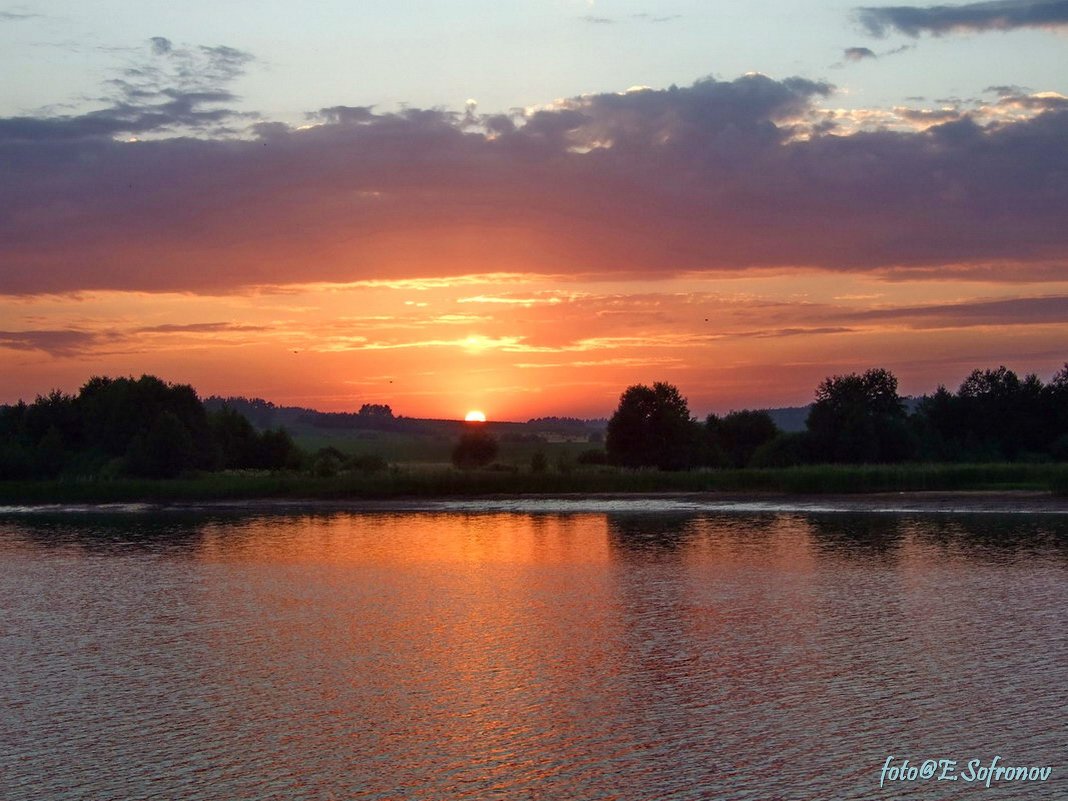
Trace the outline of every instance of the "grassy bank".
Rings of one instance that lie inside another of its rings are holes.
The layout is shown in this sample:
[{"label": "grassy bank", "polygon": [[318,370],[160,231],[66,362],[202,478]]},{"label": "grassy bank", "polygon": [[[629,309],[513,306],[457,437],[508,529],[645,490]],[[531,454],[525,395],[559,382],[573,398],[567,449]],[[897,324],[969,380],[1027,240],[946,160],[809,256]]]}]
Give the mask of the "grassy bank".
[{"label": "grassy bank", "polygon": [[222,473],[165,481],[131,479],[27,482],[0,482],[0,504],[99,503],[130,501],[171,502],[217,501],[266,498],[303,499],[364,499],[462,497],[489,495],[540,495],[614,493],[697,492],[828,494],[935,491],[998,491],[1025,490],[1064,493],[1068,490],[1068,464],[912,464],[891,466],[810,466],[784,469],[699,471],[672,473],[595,468],[546,473],[478,471],[463,472],[445,468],[426,470],[395,469],[377,474],[349,474],[326,478],[291,473],[257,474]]}]

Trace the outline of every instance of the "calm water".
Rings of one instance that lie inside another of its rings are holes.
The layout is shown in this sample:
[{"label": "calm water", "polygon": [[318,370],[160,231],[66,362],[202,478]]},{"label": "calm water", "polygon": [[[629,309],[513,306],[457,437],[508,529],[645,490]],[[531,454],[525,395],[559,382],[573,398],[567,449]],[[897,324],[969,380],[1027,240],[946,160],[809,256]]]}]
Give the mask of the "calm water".
[{"label": "calm water", "polygon": [[[416,512],[228,515],[166,514],[11,516],[0,522],[0,799],[738,799],[1067,798],[1068,783],[1068,518],[1049,516],[669,513]],[[1050,780],[1025,783],[918,781],[878,785],[889,755],[897,760],[956,759],[959,774],[971,759],[1054,769]]]}]

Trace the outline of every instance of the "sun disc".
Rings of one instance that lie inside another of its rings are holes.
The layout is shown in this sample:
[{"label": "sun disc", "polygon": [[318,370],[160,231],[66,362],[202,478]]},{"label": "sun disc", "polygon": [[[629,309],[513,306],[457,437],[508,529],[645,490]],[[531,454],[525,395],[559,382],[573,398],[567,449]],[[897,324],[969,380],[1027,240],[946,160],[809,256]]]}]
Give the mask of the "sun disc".
[{"label": "sun disc", "polygon": [[466,422],[486,422],[486,415],[481,411],[477,410],[471,410],[466,414],[465,419]]}]

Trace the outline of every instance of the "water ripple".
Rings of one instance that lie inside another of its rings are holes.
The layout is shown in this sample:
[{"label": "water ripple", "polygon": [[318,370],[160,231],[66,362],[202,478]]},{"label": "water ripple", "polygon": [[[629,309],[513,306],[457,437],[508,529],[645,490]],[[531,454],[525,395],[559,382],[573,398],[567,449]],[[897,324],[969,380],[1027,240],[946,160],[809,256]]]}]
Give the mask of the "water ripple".
[{"label": "water ripple", "polygon": [[963,516],[708,512],[672,506],[652,515],[606,507],[598,511],[521,513],[495,506],[414,512],[25,518],[0,522],[0,794],[5,799],[564,799],[948,799],[973,797],[975,786],[936,781],[878,787],[885,757],[980,759],[1055,767],[1051,781],[1000,789],[990,797],[1063,798],[1068,794],[1063,746],[1068,700],[1068,543],[1062,518]]}]

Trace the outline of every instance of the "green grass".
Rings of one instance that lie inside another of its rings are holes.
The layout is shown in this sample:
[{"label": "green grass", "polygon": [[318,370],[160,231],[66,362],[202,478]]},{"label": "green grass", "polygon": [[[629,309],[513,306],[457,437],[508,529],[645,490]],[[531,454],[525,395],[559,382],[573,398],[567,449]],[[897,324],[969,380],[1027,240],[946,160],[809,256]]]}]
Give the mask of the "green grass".
[{"label": "green grass", "polygon": [[696,492],[831,494],[930,491],[995,491],[1026,490],[1064,493],[1068,485],[1068,464],[911,464],[894,466],[815,466],[761,470],[721,470],[669,473],[598,468],[577,469],[564,473],[555,469],[539,474],[485,470],[463,472],[444,467],[414,469],[398,468],[375,474],[345,474],[325,479],[294,473],[218,473],[166,481],[126,479],[0,482],[0,504],[101,503],[128,501],[175,502],[218,501],[263,498],[310,499],[363,499],[469,497],[491,495],[540,495],[621,493]]},{"label": "green grass", "polygon": [[[325,447],[333,447],[349,455],[381,455],[394,464],[434,464],[449,465],[456,436],[368,430],[349,430],[327,431],[307,428],[296,430],[293,434],[295,443],[309,454]],[[522,468],[528,467],[533,453],[541,451],[552,464],[560,457],[574,461],[585,450],[604,447],[583,442],[516,442],[500,437],[498,462]]]}]

